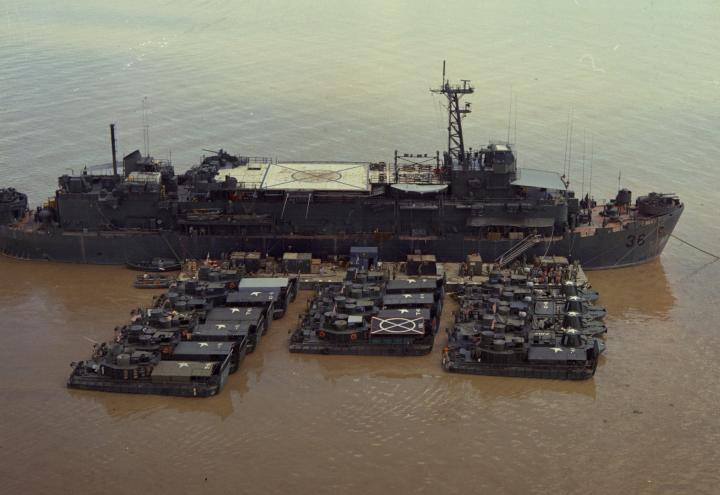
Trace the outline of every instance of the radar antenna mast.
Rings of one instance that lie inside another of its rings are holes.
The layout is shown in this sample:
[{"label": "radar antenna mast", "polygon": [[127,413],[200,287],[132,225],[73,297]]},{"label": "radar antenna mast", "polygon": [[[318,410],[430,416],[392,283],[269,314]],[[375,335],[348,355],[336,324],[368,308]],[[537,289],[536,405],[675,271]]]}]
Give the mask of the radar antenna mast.
[{"label": "radar antenna mast", "polygon": [[149,158],[150,152],[150,137],[149,132],[148,109],[148,99],[146,95],[142,100],[143,114],[143,132],[145,152],[145,156]]},{"label": "radar antenna mast", "polygon": [[471,112],[471,104],[466,102],[461,108],[460,100],[464,95],[473,93],[474,89],[470,84],[470,80],[461,80],[462,85],[451,85],[445,76],[446,62],[443,60],[443,79],[441,89],[431,89],[431,92],[445,95],[448,101],[448,158],[452,162],[446,165],[452,166],[456,164],[461,165],[463,169],[467,169],[467,163],[464,144],[462,128],[462,118]]}]

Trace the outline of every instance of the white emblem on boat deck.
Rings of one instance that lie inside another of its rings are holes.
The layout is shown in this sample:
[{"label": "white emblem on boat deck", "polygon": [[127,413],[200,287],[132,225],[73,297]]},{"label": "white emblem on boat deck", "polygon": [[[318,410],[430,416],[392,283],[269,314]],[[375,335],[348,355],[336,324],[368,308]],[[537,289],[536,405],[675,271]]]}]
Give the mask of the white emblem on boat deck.
[{"label": "white emblem on boat deck", "polygon": [[240,311],[240,309],[238,308],[231,308],[231,313],[235,313]]},{"label": "white emblem on boat deck", "polygon": [[179,368],[189,367],[189,363],[185,362],[179,362],[178,364]]},{"label": "white emblem on boat deck", "polygon": [[255,292],[251,292],[251,295],[254,296],[258,296],[262,293],[261,292],[257,292],[257,291]]},{"label": "white emblem on boat deck", "polygon": [[391,334],[418,333],[423,333],[420,327],[421,321],[417,320],[418,319],[413,320],[406,318],[393,317],[395,318],[391,318],[381,319],[377,318],[378,321],[377,330],[372,333],[385,332]]},{"label": "white emblem on boat deck", "polygon": [[407,279],[407,281],[409,284],[416,283],[416,280],[412,279]]},{"label": "white emblem on boat deck", "polygon": [[209,345],[208,343],[202,342],[204,343],[200,343],[199,346],[199,347],[203,348],[201,347],[208,347]]},{"label": "white emblem on boat deck", "polygon": [[413,296],[410,294],[404,294],[404,296],[403,294],[404,298],[410,298]]},{"label": "white emblem on boat deck", "polygon": [[399,312],[403,314],[406,313],[410,312],[409,311],[408,309],[400,309]]},{"label": "white emblem on boat deck", "polygon": [[214,363],[205,363],[204,368],[207,369],[211,369],[213,364]]},{"label": "white emblem on boat deck", "polygon": [[555,353],[562,352],[562,348],[556,347],[551,348]]},{"label": "white emblem on boat deck", "polygon": [[226,325],[224,324],[216,324],[216,328],[218,329],[222,329],[226,328]]}]

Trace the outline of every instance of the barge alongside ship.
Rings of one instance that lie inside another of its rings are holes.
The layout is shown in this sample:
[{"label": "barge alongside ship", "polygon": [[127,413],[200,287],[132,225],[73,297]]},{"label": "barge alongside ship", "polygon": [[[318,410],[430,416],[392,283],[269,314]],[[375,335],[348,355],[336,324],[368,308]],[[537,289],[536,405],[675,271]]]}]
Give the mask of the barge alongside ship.
[{"label": "barge alongside ship", "polygon": [[[167,293],[154,299],[152,308],[133,310],[130,324],[116,328],[114,341],[96,344],[90,359],[72,364],[73,370],[67,382],[69,388],[126,393],[205,397],[220,393],[230,374],[238,370],[246,354],[255,350],[272,319],[281,316],[275,310],[275,304],[284,308],[295,295],[296,285],[287,278],[266,278],[264,286],[272,286],[271,291],[255,287],[254,279],[243,279],[238,270],[202,267],[195,279],[175,281]],[[242,280],[248,280],[247,286],[254,288],[249,298],[237,287]]]},{"label": "barge alongside ship", "polygon": [[470,252],[492,261],[512,248],[534,255],[562,255],[581,261],[585,269],[618,267],[642,263],[660,254],[684,209],[676,196],[652,194],[633,201],[630,192],[622,189],[608,204],[597,205],[591,197],[576,198],[565,178],[554,172],[518,168],[512,144],[500,142],[474,148],[466,147],[461,125],[470,108],[459,101],[474,91],[470,84],[451,85],[445,78],[437,92],[448,101],[448,148],[444,153],[416,154],[396,153],[390,162],[287,162],[247,156],[233,156],[221,150],[178,176],[169,162],[154,160],[136,151],[124,157],[120,172],[112,129],[113,173],[105,175],[60,176],[54,198],[48,204],[23,216],[16,206],[27,199],[14,190],[0,196],[0,241],[0,252],[13,257],[70,262],[119,264],[156,258],[189,259],[217,258],[237,249],[278,257],[285,251],[306,252],[319,259],[347,253],[352,246],[378,246],[381,260],[401,260],[409,253],[434,254],[439,261],[463,262]]},{"label": "barge alongside ship", "polygon": [[[289,351],[295,353],[318,354],[416,356],[428,354],[432,350],[443,304],[444,290],[444,278],[436,276],[430,277],[413,277],[392,279],[388,270],[377,267],[367,260],[378,260],[378,249],[357,248],[351,251],[351,261],[344,281],[326,284],[316,290],[315,297],[310,301],[299,325],[289,338]],[[356,256],[352,251],[363,252]]]},{"label": "barge alongside ship", "polygon": [[[576,380],[590,379],[595,373],[600,355],[606,347],[600,337],[608,331],[600,321],[604,316],[604,308],[588,304],[594,293],[577,286],[572,266],[533,266],[512,275],[495,273],[491,280],[480,285],[469,285],[458,295],[460,305],[453,328],[448,330],[448,346],[443,350],[442,366],[448,372],[497,376]],[[585,293],[589,294],[587,300],[577,295]],[[577,313],[572,309],[584,309],[584,313]],[[548,269],[553,272],[548,276]]]}]

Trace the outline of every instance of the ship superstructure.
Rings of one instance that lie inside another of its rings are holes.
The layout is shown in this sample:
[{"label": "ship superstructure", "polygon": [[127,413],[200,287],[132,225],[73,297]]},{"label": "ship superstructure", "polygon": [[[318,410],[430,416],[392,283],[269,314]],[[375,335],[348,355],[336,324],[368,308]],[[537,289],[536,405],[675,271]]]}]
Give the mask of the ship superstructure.
[{"label": "ship superstructure", "polygon": [[119,263],[156,257],[201,258],[243,250],[275,255],[291,251],[312,253],[315,258],[347,254],[352,246],[377,246],[382,260],[402,260],[409,253],[434,253],[440,261],[464,261],[469,253],[505,263],[524,255],[558,254],[580,260],[587,269],[630,265],[645,261],[660,254],[684,207],[674,195],[653,195],[631,202],[631,192],[622,189],[611,203],[597,206],[591,198],[577,198],[557,172],[518,167],[515,152],[511,143],[494,143],[474,149],[466,146],[461,122],[471,109],[460,100],[475,91],[468,80],[453,86],[443,76],[443,84],[436,91],[448,100],[448,150],[442,153],[409,154],[397,152],[389,162],[290,162],[260,157],[234,156],[220,149],[183,174],[176,174],[170,162],[154,160],[136,151],[124,157],[119,171],[112,128],[113,174],[62,176],[54,198],[43,208],[0,229],[0,250],[17,257],[96,263]]}]

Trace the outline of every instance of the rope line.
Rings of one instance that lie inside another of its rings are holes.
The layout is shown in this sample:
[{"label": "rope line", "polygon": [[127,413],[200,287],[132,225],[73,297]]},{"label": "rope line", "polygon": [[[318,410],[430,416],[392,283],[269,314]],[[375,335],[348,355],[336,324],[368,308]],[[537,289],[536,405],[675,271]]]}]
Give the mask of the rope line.
[{"label": "rope line", "polygon": [[671,233],[671,237],[695,249],[716,259],[716,260],[720,260],[720,256],[707,251],[702,249],[679,237]]}]

